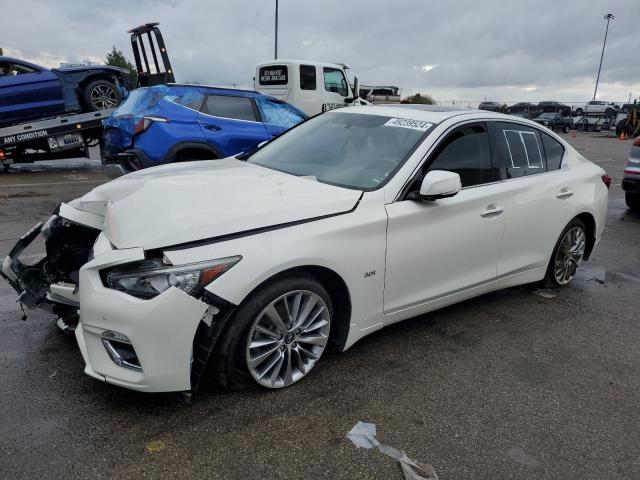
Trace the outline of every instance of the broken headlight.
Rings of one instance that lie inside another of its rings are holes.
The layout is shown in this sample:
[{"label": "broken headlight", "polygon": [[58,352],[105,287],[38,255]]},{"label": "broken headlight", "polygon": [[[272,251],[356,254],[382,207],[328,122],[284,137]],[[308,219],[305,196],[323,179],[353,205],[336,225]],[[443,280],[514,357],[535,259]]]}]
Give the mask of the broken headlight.
[{"label": "broken headlight", "polygon": [[153,298],[171,287],[175,287],[190,295],[195,296],[199,295],[204,287],[235,265],[243,257],[235,256],[214,260],[178,266],[168,266],[157,260],[146,260],[118,267],[108,272],[106,276],[106,284],[110,288],[124,292],[138,298],[147,299]]}]

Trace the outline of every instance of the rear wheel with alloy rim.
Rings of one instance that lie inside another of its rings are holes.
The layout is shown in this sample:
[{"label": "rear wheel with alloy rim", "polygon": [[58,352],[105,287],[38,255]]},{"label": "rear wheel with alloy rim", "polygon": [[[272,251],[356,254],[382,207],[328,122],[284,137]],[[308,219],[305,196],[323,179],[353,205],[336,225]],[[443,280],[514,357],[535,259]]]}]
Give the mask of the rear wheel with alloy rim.
[{"label": "rear wheel with alloy rim", "polygon": [[222,336],[213,358],[211,365],[216,382],[226,388],[235,389],[257,384],[267,388],[282,388],[294,384],[309,374],[323,354],[328,344],[333,312],[330,297],[321,283],[307,274],[301,273],[281,277],[258,288],[238,308]]},{"label": "rear wheel with alloy rim", "polygon": [[122,97],[115,85],[111,82],[104,80],[95,80],[87,85],[82,92],[83,102],[89,111],[97,111],[115,108],[120,104]]},{"label": "rear wheel with alloy rim", "polygon": [[586,242],[587,238],[584,223],[578,219],[574,219],[563,231],[556,245],[546,273],[545,282],[547,286],[565,286],[569,284],[573,278],[579,266],[583,260],[586,248]]}]

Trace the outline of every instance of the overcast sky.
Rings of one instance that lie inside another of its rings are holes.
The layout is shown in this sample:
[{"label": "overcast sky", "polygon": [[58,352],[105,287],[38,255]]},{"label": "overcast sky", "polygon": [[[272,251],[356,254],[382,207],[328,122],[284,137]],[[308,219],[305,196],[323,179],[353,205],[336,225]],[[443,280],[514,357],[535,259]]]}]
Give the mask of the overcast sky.
[{"label": "overcast sky", "polygon": [[[616,15],[610,26],[598,97],[608,100],[627,101],[631,91],[634,97],[640,96],[640,23],[640,0],[455,0],[280,0],[279,57],[347,63],[363,84],[390,84],[400,86],[404,95],[420,91],[440,101],[460,100],[475,101],[486,99],[506,102],[551,100],[584,101],[591,99],[606,25],[603,15],[610,12]],[[274,0],[2,0],[0,15],[0,45],[7,54],[48,66],[57,66],[60,62],[101,61],[113,44],[132,59],[127,29],[143,23],[159,20],[178,81],[194,81],[219,85],[251,85],[256,63],[273,59]]]}]

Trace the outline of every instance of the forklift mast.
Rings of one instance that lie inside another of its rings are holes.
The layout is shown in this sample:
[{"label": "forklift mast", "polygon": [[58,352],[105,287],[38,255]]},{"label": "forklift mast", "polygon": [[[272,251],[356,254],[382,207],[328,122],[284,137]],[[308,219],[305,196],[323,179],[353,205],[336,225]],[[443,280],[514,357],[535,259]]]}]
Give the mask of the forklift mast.
[{"label": "forklift mast", "polygon": [[[138,87],[144,87],[171,83],[175,83],[175,79],[162,35],[158,27],[159,23],[148,23],[127,31],[131,34],[131,42],[138,75]],[[152,55],[153,65],[153,69],[150,65],[144,38],[146,33],[148,48]],[[158,59],[158,50],[162,61],[162,69],[160,66]],[[155,44],[153,39],[155,36]]]}]

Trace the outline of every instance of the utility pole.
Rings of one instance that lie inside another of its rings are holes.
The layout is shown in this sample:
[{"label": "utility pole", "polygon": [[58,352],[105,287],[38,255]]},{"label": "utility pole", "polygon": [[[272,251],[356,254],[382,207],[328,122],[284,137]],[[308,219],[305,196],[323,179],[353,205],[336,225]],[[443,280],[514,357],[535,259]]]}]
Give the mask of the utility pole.
[{"label": "utility pole", "polygon": [[274,59],[278,59],[278,4],[278,0],[275,0],[275,48]]},{"label": "utility pole", "polygon": [[603,59],[606,43],[609,25],[610,20],[614,19],[615,17],[613,14],[609,13],[604,16],[604,18],[607,22],[604,39],[600,62],[594,91],[593,100],[595,100],[597,92],[598,86],[601,70]]}]

